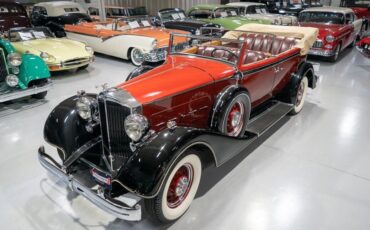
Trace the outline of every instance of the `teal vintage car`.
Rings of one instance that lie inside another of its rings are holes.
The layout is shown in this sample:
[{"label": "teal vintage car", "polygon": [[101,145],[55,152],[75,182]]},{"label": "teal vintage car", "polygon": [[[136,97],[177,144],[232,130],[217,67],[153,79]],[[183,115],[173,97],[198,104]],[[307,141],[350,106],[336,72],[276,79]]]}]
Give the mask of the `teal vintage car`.
[{"label": "teal vintage car", "polygon": [[29,53],[21,54],[17,53],[14,47],[6,40],[0,39],[0,103],[28,96],[31,96],[38,99],[43,99],[46,95],[48,90],[51,86],[50,73],[46,64],[40,57]]},{"label": "teal vintage car", "polygon": [[233,30],[240,26],[248,23],[271,24],[271,20],[260,19],[256,19],[241,17],[239,14],[238,8],[230,6],[225,5],[211,4],[206,4],[202,5],[197,5],[189,9],[187,13],[189,17],[203,21],[211,23],[218,24],[227,29]]}]

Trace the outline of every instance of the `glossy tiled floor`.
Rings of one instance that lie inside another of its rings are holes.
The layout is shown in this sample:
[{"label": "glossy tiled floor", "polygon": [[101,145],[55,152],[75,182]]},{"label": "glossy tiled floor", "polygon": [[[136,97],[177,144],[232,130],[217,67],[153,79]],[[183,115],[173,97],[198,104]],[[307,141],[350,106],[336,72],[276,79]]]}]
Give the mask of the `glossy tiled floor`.
[{"label": "glossy tiled floor", "polygon": [[320,72],[321,78],[317,89],[309,93],[307,103],[301,114],[281,122],[276,130],[268,134],[252,147],[219,169],[210,168],[203,174],[202,183],[198,196],[189,210],[181,219],[171,225],[160,226],[149,221],[145,215],[143,221],[136,223],[120,221],[98,209],[83,198],[75,195],[49,177],[38,163],[36,153],[38,146],[43,143],[42,130],[47,115],[60,101],[81,89],[97,92],[95,86],[107,83],[112,86],[122,81],[133,67],[126,62],[102,56],[98,57],[95,63],[85,71],[74,74],[59,74],[53,77],[55,85],[44,102],[17,103],[0,107],[0,225],[2,229],[38,229],[42,230],[63,229],[249,229],[257,230],[338,229],[370,229],[370,118],[370,61],[366,60],[354,50],[348,50],[337,64],[322,62]]}]

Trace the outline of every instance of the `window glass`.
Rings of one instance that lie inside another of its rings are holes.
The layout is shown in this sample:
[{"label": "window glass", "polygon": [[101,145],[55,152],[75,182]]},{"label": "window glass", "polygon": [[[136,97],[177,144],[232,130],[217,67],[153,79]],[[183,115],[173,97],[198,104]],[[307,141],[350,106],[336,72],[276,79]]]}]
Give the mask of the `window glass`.
[{"label": "window glass", "polygon": [[209,10],[199,10],[198,9],[191,11],[189,14],[189,16],[197,18],[210,18],[212,16],[212,12]]},{"label": "window glass", "polygon": [[324,12],[301,12],[299,16],[299,22],[309,22],[316,23],[335,24],[344,24],[344,16],[342,13]]},{"label": "window glass", "polygon": [[69,13],[72,12],[79,12],[80,11],[79,8],[74,8],[70,7],[72,8],[64,8],[65,12]]}]

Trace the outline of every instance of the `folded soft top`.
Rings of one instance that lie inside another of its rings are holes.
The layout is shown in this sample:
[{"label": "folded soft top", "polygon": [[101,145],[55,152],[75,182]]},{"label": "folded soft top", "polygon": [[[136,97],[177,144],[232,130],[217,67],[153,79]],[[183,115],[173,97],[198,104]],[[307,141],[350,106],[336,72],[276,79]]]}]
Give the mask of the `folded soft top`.
[{"label": "folded soft top", "polygon": [[301,48],[301,55],[306,55],[316,40],[318,33],[318,29],[310,27],[286,26],[268,25],[256,24],[250,23],[252,24],[246,24],[239,27],[232,31],[227,32],[222,38],[234,39],[238,39],[243,33],[242,31],[272,34],[279,36],[291,37],[297,39],[297,43],[294,47]]}]

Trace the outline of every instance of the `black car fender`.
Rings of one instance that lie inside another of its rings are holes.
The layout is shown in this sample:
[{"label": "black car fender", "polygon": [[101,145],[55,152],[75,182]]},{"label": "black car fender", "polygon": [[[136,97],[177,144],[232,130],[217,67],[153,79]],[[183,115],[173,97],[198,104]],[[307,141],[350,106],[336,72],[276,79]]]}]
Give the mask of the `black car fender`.
[{"label": "black car fender", "polygon": [[314,70],[312,63],[306,62],[302,62],[299,66],[297,72],[293,73],[289,83],[288,84],[283,91],[282,95],[280,95],[281,99],[286,102],[291,103],[292,103],[297,100],[296,99],[297,92],[299,85],[301,81],[304,76],[307,76],[308,80],[308,86],[313,89],[316,87],[317,79],[318,77],[315,75]]},{"label": "black car fender", "polygon": [[236,84],[227,87],[218,94],[215,100],[215,102],[212,109],[212,113],[210,117],[209,124],[210,128],[216,130],[220,122],[222,114],[229,102],[233,99],[235,94],[242,91],[247,92],[248,96],[249,94],[248,90],[241,86],[241,85]]},{"label": "black car fender", "polygon": [[157,134],[152,140],[136,151],[119,171],[114,180],[112,180],[112,189],[113,193],[118,194],[122,187],[126,190],[145,198],[151,198],[157,195],[167,175],[172,167],[174,162],[191,148],[202,150],[203,158],[207,152],[213,157],[211,147],[206,143],[196,138],[207,132],[204,130],[185,127],[178,127],[174,129],[166,129]]},{"label": "black car fender", "polygon": [[136,68],[127,76],[126,81],[130,80],[144,73],[153,69],[155,67],[147,65],[143,65],[141,66],[140,66]]},{"label": "black car fender", "polygon": [[[99,136],[100,132],[99,127],[94,128],[92,132],[88,132],[86,129],[87,121],[86,121],[79,117],[76,107],[76,102],[79,96],[75,95],[65,100],[55,107],[49,115],[46,121],[44,128],[44,137],[45,141],[63,151],[65,159],[67,158],[75,151],[84,144],[90,140]],[[92,97],[96,98],[96,94],[86,94],[86,96]]]}]

